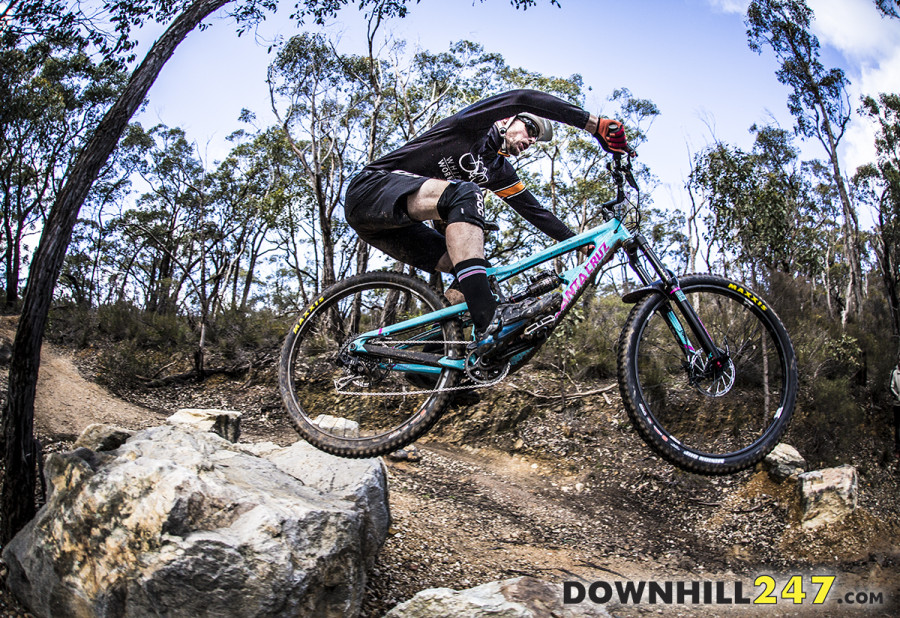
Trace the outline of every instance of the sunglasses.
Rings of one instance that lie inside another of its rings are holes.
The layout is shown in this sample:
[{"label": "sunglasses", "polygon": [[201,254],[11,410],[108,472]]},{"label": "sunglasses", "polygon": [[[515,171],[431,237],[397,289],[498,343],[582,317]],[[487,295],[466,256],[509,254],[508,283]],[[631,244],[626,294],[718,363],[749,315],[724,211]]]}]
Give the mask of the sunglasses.
[{"label": "sunglasses", "polygon": [[540,129],[534,121],[529,118],[522,116],[516,117],[523,123],[526,129],[528,136],[532,138],[537,139],[540,135]]}]

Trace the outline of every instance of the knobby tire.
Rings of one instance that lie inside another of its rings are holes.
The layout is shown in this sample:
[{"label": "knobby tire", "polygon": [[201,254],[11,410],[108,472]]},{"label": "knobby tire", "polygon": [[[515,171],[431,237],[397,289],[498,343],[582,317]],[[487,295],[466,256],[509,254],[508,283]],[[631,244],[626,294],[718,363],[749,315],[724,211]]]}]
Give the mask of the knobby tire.
[{"label": "knobby tire", "polygon": [[[365,372],[347,369],[346,359],[357,360],[347,350],[348,343],[358,334],[394,324],[447,306],[446,301],[424,282],[407,274],[378,271],[351,277],[327,289],[305,308],[285,339],[279,365],[279,385],[285,407],[297,431],[312,445],[328,453],[349,458],[366,458],[387,454],[413,442],[430,429],[441,416],[450,400],[451,392],[441,392],[384,396],[383,392],[414,393],[423,389],[409,384],[404,371],[394,370],[389,362],[373,360],[371,356],[356,357],[368,361]],[[405,339],[405,343],[388,342],[384,344],[415,352],[439,353],[461,359],[461,346],[449,343],[428,344],[428,340],[458,342],[461,338],[459,322],[452,317],[441,322],[395,334],[392,339]],[[459,380],[459,371],[445,368],[437,375],[437,382],[423,390],[452,388]],[[334,379],[349,379],[358,374],[358,379],[345,386],[355,394],[341,394],[335,386]]]},{"label": "knobby tire", "polygon": [[[665,317],[668,308],[679,312],[663,293],[653,292],[643,298],[633,307],[620,337],[618,357],[619,384],[626,411],[643,439],[666,460],[686,470],[704,474],[728,474],[751,467],[763,459],[777,444],[786,430],[793,412],[797,393],[797,369],[793,346],[781,321],[768,304],[744,285],[711,275],[687,275],[680,279],[681,290],[691,303],[716,345],[729,351],[734,371],[731,387],[714,397],[716,386],[729,382],[728,375],[708,373],[706,379],[696,379]],[[696,346],[696,338],[688,330],[688,336]]]}]

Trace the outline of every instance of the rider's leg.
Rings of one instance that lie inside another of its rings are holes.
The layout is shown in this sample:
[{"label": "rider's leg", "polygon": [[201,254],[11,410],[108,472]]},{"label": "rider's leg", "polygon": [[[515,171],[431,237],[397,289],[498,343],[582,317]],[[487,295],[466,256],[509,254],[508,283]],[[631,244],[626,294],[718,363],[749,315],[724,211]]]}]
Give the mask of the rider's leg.
[{"label": "rider's leg", "polygon": [[481,190],[473,183],[455,183],[431,178],[423,184],[420,189],[407,198],[407,214],[414,220],[441,220],[448,221],[446,232],[447,255],[438,263],[438,269],[445,271],[451,264],[461,291],[468,305],[476,330],[483,331],[490,323],[497,305],[486,276],[486,269],[489,265],[484,256],[483,221],[483,204]]}]

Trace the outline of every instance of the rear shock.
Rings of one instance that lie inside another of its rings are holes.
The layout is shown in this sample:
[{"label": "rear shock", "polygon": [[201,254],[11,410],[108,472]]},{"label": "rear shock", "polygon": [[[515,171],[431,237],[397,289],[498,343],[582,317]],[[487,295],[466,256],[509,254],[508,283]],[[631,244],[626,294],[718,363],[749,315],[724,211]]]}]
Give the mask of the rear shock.
[{"label": "rear shock", "polygon": [[530,283],[525,289],[514,294],[507,299],[507,302],[513,303],[518,302],[527,298],[537,297],[552,291],[560,286],[561,280],[557,274],[553,271],[543,271],[533,276]]}]

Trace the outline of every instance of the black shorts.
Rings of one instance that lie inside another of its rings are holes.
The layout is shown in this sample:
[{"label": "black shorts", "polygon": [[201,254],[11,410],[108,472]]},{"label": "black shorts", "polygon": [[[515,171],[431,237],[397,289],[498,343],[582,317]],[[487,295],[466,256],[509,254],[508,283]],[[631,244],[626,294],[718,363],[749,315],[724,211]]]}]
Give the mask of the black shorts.
[{"label": "black shorts", "polygon": [[406,198],[420,188],[429,178],[403,172],[389,172],[381,170],[364,170],[352,179],[347,190],[344,208],[347,222],[363,240],[397,260],[428,272],[435,272],[437,263],[446,251],[446,237],[424,223],[411,219],[407,213]]}]

